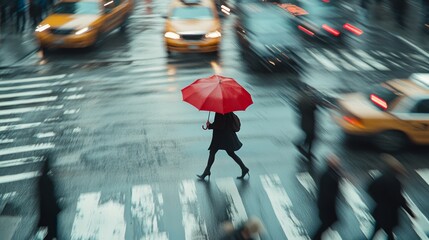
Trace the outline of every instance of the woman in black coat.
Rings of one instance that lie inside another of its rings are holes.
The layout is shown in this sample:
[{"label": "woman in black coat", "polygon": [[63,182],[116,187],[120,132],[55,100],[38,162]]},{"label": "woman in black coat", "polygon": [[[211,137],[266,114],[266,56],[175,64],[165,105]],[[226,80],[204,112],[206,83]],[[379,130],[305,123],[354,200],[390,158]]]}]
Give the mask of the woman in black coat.
[{"label": "woman in black coat", "polygon": [[43,239],[48,240],[57,239],[57,215],[60,211],[60,207],[58,206],[56,197],[54,184],[52,179],[49,173],[50,169],[49,165],[51,160],[47,156],[42,169],[42,174],[39,179],[38,183],[39,199],[39,208],[40,214],[38,226],[41,227],[47,227],[48,229],[46,237]]},{"label": "woman in black coat", "polygon": [[196,176],[202,180],[207,176],[210,178],[211,173],[210,170],[215,160],[215,156],[218,150],[225,150],[230,157],[239,165],[242,171],[242,175],[236,178],[242,179],[249,173],[249,169],[245,166],[241,159],[236,155],[235,151],[239,150],[243,146],[233,129],[233,117],[232,113],[228,113],[224,114],[216,113],[215,118],[213,123],[207,122],[206,124],[207,128],[213,130],[212,140],[209,149],[209,156],[207,165],[202,175],[198,175]]},{"label": "woman in black coat", "polygon": [[376,223],[371,239],[373,239],[377,232],[382,229],[386,232],[389,240],[394,240],[393,230],[399,223],[399,212],[400,208],[404,208],[414,219],[415,215],[409,207],[402,193],[402,185],[397,175],[403,174],[405,170],[399,162],[390,155],[384,155],[383,158],[388,163],[388,168],[381,176],[376,179],[369,185],[368,192],[375,202],[376,205],[372,213]]}]

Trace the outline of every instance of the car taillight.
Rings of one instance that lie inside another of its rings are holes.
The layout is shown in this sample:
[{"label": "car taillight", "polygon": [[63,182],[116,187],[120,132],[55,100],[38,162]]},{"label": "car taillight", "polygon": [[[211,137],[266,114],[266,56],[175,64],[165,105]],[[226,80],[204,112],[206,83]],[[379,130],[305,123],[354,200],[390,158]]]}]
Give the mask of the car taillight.
[{"label": "car taillight", "polygon": [[358,127],[363,128],[363,125],[360,119],[356,117],[352,116],[343,116],[343,119],[347,122],[353,125]]},{"label": "car taillight", "polygon": [[322,28],[334,36],[337,37],[340,35],[340,32],[337,30],[325,24],[324,25],[323,23]]},{"label": "car taillight", "polygon": [[387,102],[385,100],[374,94],[371,94],[370,96],[370,100],[375,104],[380,107],[384,110],[386,110],[388,107]]},{"label": "car taillight", "polygon": [[361,29],[360,29],[352,25],[352,24],[347,23],[343,25],[343,28],[347,30],[348,31],[349,31],[358,36],[364,33],[363,32]]},{"label": "car taillight", "polygon": [[304,27],[300,25],[298,25],[298,29],[311,36],[312,36],[316,35],[311,31]]},{"label": "car taillight", "polygon": [[323,2],[328,3],[331,1],[329,0],[322,0]]}]

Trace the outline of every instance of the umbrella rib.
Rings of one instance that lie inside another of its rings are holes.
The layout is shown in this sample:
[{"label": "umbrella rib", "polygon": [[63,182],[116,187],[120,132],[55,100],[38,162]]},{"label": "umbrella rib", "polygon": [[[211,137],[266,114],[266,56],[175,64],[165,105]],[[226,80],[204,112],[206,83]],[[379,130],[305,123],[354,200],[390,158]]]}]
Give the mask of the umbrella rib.
[{"label": "umbrella rib", "polygon": [[[216,87],[212,89],[210,93],[207,95],[210,96],[219,86],[220,85],[216,85]],[[208,98],[208,96],[203,102],[200,107],[200,108],[207,102]],[[222,96],[223,94],[222,90],[221,92],[220,90],[221,94]]]}]

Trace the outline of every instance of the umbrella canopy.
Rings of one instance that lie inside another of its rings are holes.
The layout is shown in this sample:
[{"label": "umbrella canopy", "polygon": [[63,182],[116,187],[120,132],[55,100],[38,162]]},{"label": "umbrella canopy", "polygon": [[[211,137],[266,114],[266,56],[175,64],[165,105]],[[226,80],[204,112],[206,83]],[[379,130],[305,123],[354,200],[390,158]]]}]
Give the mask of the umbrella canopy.
[{"label": "umbrella canopy", "polygon": [[182,89],[182,93],[183,101],[187,102],[196,107],[197,109],[202,110],[211,111],[223,114],[235,111],[244,111],[247,107],[253,103],[251,96],[244,88],[233,79],[231,78],[218,75],[214,75],[207,78],[202,78],[195,81],[193,83]]}]

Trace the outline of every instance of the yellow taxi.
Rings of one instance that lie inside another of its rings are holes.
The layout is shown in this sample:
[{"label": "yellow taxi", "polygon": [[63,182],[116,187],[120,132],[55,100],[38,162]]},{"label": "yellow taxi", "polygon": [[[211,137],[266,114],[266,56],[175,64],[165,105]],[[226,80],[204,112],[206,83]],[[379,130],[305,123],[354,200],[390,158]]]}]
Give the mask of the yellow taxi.
[{"label": "yellow taxi", "polygon": [[412,143],[425,145],[429,144],[429,73],[416,73],[411,75],[408,79],[393,79],[371,88],[367,92],[347,94],[338,100],[339,111],[333,117],[345,133],[352,136],[370,136],[373,143],[382,150],[389,151],[401,150],[407,143]]},{"label": "yellow taxi", "polygon": [[42,49],[51,48],[83,48],[92,46],[100,40],[110,32],[119,27],[123,30],[126,26],[126,22],[133,9],[133,0],[62,0],[53,7],[53,12],[38,25],[35,30],[35,35]]},{"label": "yellow taxi", "polygon": [[213,0],[173,0],[169,7],[167,15],[165,16],[166,20],[165,24],[164,39],[167,53],[176,52],[184,53],[191,52],[205,53],[210,52],[218,52],[222,36],[221,29],[221,25],[217,10]]}]

